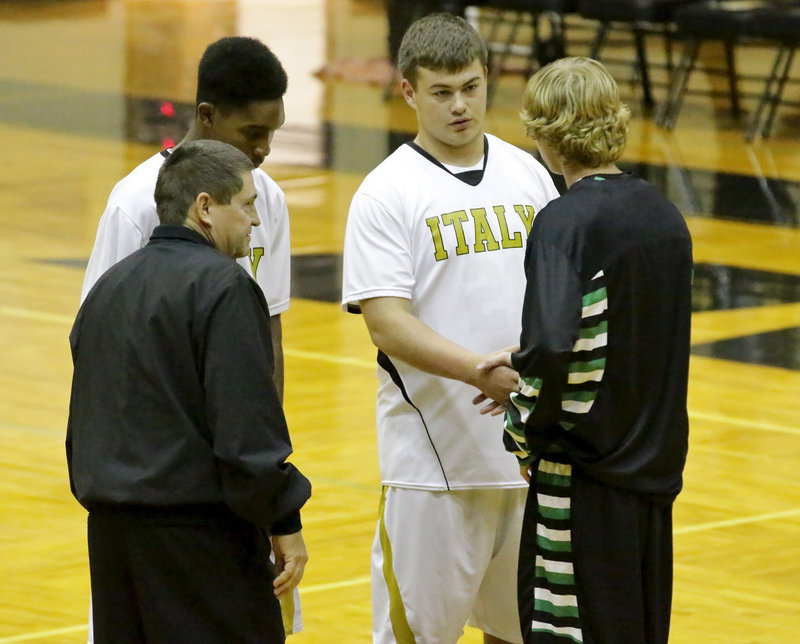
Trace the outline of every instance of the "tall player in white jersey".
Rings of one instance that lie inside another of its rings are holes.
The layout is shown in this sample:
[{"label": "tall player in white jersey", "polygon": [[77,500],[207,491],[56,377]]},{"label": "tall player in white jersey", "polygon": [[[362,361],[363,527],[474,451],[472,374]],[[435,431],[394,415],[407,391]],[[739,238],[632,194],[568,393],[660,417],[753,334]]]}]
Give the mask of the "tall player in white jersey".
[{"label": "tall player in white jersey", "polygon": [[[288,309],[290,294],[290,251],[288,212],[284,195],[275,182],[259,167],[269,153],[273,134],[285,121],[283,98],[287,87],[287,76],[279,60],[267,46],[254,38],[228,37],[209,44],[199,64],[195,119],[179,145],[198,139],[214,139],[230,144],[244,152],[253,162],[253,177],[257,192],[256,209],[262,225],[252,229],[249,257],[238,260],[258,283],[266,298],[270,314],[269,322],[275,357],[275,383],[281,396],[283,387],[283,365],[281,313]],[[154,191],[159,170],[169,151],[162,151],[142,163],[114,187],[98,226],[96,240],[85,274],[81,297],[82,301],[99,277],[112,265],[147,244],[153,230],[159,222],[154,199]],[[279,570],[299,567],[301,577],[307,558],[302,532],[289,535],[270,535]],[[285,593],[280,599],[287,634],[303,628],[296,587],[293,593]],[[93,640],[90,620],[89,643]]]},{"label": "tall player in white jersey", "polygon": [[379,353],[379,384],[377,404],[378,445],[383,492],[372,557],[373,639],[375,643],[455,644],[467,623],[483,630],[485,643],[522,642],[515,600],[517,556],[526,485],[514,460],[499,444],[504,427],[497,417],[476,414],[471,402],[478,394],[503,404],[519,384],[514,370],[479,372],[476,367],[484,353],[519,342],[521,298],[525,288],[523,265],[525,243],[535,214],[558,194],[546,170],[527,153],[483,131],[486,102],[486,49],[478,34],[464,20],[448,14],[432,14],[414,23],[405,35],[398,56],[402,95],[417,114],[419,131],[413,143],[403,145],[368,175],[352,200],[345,237],[343,307],[361,312]]}]

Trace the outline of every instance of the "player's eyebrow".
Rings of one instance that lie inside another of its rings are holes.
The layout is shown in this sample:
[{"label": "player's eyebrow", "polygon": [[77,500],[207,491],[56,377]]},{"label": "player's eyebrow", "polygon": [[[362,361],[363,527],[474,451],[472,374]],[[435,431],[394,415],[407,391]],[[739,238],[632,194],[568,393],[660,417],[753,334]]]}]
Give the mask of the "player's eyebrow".
[{"label": "player's eyebrow", "polygon": [[[458,84],[436,83],[429,86],[430,89],[437,89],[439,88],[448,89],[458,85]],[[461,87],[472,84],[479,80],[480,80],[480,76],[476,76],[460,84]]]}]

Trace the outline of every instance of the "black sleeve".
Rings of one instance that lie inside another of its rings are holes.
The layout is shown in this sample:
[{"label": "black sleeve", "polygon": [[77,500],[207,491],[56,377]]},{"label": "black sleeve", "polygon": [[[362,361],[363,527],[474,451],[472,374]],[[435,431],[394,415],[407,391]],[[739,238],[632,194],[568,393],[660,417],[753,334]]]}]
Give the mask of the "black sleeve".
[{"label": "black sleeve", "polygon": [[[71,393],[70,400],[70,412],[68,417],[65,444],[66,459],[70,483],[70,488],[74,498],[79,499],[75,485],[73,467],[73,433],[72,416],[73,399],[74,393]],[[71,357],[74,369],[76,365],[78,350],[78,341],[82,319],[83,306],[79,311],[70,333],[69,338]],[[73,372],[73,379],[76,377]]]},{"label": "black sleeve", "polygon": [[277,534],[300,530],[299,510],[310,495],[310,483],[292,464],[285,462],[292,449],[282,408],[272,378],[272,353],[269,327],[264,322],[266,308],[256,292],[256,283],[243,273],[223,294],[209,314],[203,360],[203,375],[208,421],[224,499],[233,511],[249,521],[268,529],[273,526]]},{"label": "black sleeve", "polygon": [[581,309],[581,279],[569,258],[559,249],[547,243],[531,240],[526,259],[527,285],[524,300],[520,350],[512,355],[512,362],[523,380],[522,393],[512,396],[511,423],[517,426],[518,436],[524,433],[529,451],[533,451],[538,443],[548,444],[552,438],[551,430],[561,415],[561,398],[567,384],[572,351],[580,331]]}]

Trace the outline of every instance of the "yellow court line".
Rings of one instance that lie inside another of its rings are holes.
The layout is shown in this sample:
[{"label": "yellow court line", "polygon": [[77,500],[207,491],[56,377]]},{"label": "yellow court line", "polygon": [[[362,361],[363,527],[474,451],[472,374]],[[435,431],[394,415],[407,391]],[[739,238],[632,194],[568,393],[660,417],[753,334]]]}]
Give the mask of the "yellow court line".
[{"label": "yellow court line", "polygon": [[[800,516],[800,507],[798,509],[721,521],[707,523],[675,529],[674,534],[679,535],[712,530],[720,528],[742,525],[796,516]],[[59,635],[81,632],[88,629],[87,624],[83,624],[63,628],[24,634],[2,638],[0,638],[0,644],[9,644],[16,642],[31,641]],[[370,582],[370,576],[362,576],[347,580],[323,584],[318,584],[300,588],[300,594],[304,595],[366,584]]]},{"label": "yellow court line", "polygon": [[[800,436],[800,427],[794,427],[763,422],[751,421],[730,416],[689,410],[689,417],[700,420],[707,420],[766,431],[770,431]],[[326,353],[309,351],[284,347],[284,354],[295,358],[375,369],[377,364],[373,361],[340,356]],[[74,320],[69,316],[7,306],[0,306],[0,315],[5,315],[38,321],[71,325]]]},{"label": "yellow court line", "polygon": [[715,529],[768,521],[776,519],[800,516],[800,507],[796,509],[753,516],[701,524],[674,529],[674,534],[677,535],[706,531]]},{"label": "yellow court line", "polygon": [[[373,369],[376,367],[376,362],[362,359],[338,356],[331,354],[288,348],[284,348],[284,354],[295,358],[355,366]],[[3,315],[36,321],[52,323],[72,325],[74,321],[73,317],[61,314],[56,314],[0,305],[0,315]]]},{"label": "yellow court line", "polygon": [[[89,630],[87,624],[82,624],[63,628],[24,634],[2,638],[0,638],[0,644],[37,640],[55,636],[85,631]],[[307,595],[312,593],[321,592],[367,584],[371,581],[369,576],[362,576],[353,579],[323,584],[317,584],[306,587],[300,586],[300,595]]]},{"label": "yellow court line", "polygon": [[740,418],[690,410],[689,415],[690,418],[701,420],[707,420],[759,430],[776,432],[800,436],[800,427],[793,427],[749,420]]},{"label": "yellow court line", "polygon": [[369,576],[364,576],[346,580],[324,584],[318,584],[306,587],[300,585],[299,593],[303,595],[330,590],[332,590],[360,585],[367,584],[371,580]]},{"label": "yellow court line", "polygon": [[74,321],[74,316],[70,316],[59,314],[54,314],[7,306],[0,306],[0,315],[44,322],[72,325]]}]

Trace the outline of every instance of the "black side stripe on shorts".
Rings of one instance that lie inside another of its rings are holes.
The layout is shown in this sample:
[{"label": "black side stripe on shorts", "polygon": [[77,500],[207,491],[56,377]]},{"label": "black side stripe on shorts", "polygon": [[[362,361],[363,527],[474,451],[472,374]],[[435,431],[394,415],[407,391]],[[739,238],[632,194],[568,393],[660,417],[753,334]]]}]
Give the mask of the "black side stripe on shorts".
[{"label": "black side stripe on shorts", "polygon": [[399,389],[404,399],[418,414],[421,420],[432,449],[435,455],[441,471],[447,490],[451,490],[443,465],[429,431],[423,415],[419,408],[413,403],[408,394],[404,384],[397,369],[390,359],[388,355],[379,350],[377,356],[377,361],[380,367],[384,369],[389,375],[394,383]]}]

